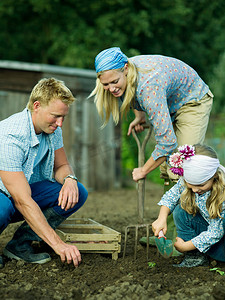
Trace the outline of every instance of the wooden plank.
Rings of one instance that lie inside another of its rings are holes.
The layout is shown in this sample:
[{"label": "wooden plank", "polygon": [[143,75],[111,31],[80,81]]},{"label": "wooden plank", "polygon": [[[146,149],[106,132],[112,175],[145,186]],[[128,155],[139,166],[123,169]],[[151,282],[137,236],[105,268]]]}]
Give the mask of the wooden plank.
[{"label": "wooden plank", "polygon": [[69,243],[67,244],[72,244],[76,245],[77,248],[81,251],[87,250],[88,251],[117,251],[119,250],[119,246],[118,243],[103,244],[97,243],[92,243],[94,244],[88,243]]},{"label": "wooden plank", "polygon": [[86,233],[92,234],[90,233],[107,234],[111,234],[118,235],[118,233],[117,232],[112,230],[109,228],[99,224],[100,225],[86,224],[78,224],[80,225],[74,224],[63,224],[63,225],[58,227],[58,229],[62,230],[67,233],[71,233],[74,232],[78,234],[81,233],[88,234]]},{"label": "wooden plank", "polygon": [[112,254],[112,259],[117,260],[118,258],[118,254],[121,250],[121,244],[120,246],[121,238],[121,234],[118,232],[91,219],[77,219],[72,216],[62,223],[56,230],[57,234],[60,236],[63,241],[67,243],[76,245],[78,249],[82,252],[89,253],[108,253]]},{"label": "wooden plank", "polygon": [[67,234],[66,240],[69,241],[85,241],[102,242],[106,242],[117,241],[118,243],[118,237],[114,235],[106,234]]},{"label": "wooden plank", "polygon": [[0,94],[0,108],[1,106],[0,115],[0,120],[2,120],[19,111],[21,111],[25,108],[29,98],[29,95],[25,93],[14,93],[5,91],[1,91]]},{"label": "wooden plank", "polygon": [[45,64],[41,64],[26,62],[13,61],[5,60],[0,60],[0,68],[3,69],[17,70],[26,71],[39,72],[43,73],[47,73],[60,74],[69,76],[74,77],[74,76],[87,78],[91,78],[95,80],[96,80],[96,72],[93,70],[82,69],[80,68],[67,67],[52,65]]},{"label": "wooden plank", "polygon": [[58,234],[63,236],[63,240],[66,241],[77,241],[75,242],[82,241],[93,241],[100,242],[98,241],[106,242],[115,241],[119,241],[120,235],[110,234],[99,234],[91,233],[87,234],[85,233],[81,234],[73,233],[68,233],[60,229],[56,229],[56,231]]},{"label": "wooden plank", "polygon": [[60,224],[59,228],[68,229],[79,229],[84,230],[88,229],[93,230],[102,230],[103,228],[103,226],[99,224],[73,224],[69,223],[71,224],[65,224],[65,223],[61,225]]},{"label": "wooden plank", "polygon": [[118,258],[118,252],[117,251],[112,253],[112,258],[113,260],[117,260]]},{"label": "wooden plank", "polygon": [[67,223],[74,224],[100,224],[96,222],[91,219],[87,218],[76,218],[72,215],[63,222],[62,222],[60,226],[63,224],[69,224]]},{"label": "wooden plank", "polygon": [[42,78],[42,74],[38,72],[38,73],[30,71],[13,70],[7,69],[1,69],[0,76],[0,90],[11,91],[17,92],[21,92],[26,93],[24,92],[30,93],[33,88],[38,81]]},{"label": "wooden plank", "polygon": [[[113,188],[115,181],[115,158],[114,127],[112,119],[109,120],[109,122],[105,128],[101,130],[96,130],[96,128],[100,128],[102,124],[102,121],[96,112],[96,108],[94,103],[91,99],[87,99],[83,101],[83,120],[82,124],[83,128],[82,145],[82,155],[81,159],[83,167],[81,170],[82,178],[84,178],[84,184],[88,183],[92,186],[97,190]],[[94,168],[89,169],[89,166],[97,166]],[[90,120],[87,124],[86,120]],[[107,171],[107,177],[105,175]]]},{"label": "wooden plank", "polygon": [[[80,233],[88,233],[88,231],[96,230],[101,231],[102,234],[116,235],[116,236],[119,240],[120,243],[121,239],[121,234],[113,229],[99,223],[91,219],[84,219],[83,222],[84,224],[79,223],[83,221],[81,220],[83,219],[69,218],[61,224],[58,228],[59,229],[67,233],[72,233],[74,229],[74,233],[78,234],[80,230]],[[90,234],[92,233],[90,232],[89,232]]]}]

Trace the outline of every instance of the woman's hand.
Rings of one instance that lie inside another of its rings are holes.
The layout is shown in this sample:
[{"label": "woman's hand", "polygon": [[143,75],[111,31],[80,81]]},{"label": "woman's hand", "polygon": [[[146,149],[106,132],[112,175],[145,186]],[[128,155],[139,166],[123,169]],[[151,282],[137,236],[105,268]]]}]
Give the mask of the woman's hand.
[{"label": "woman's hand", "polygon": [[146,122],[145,112],[136,110],[134,108],[135,118],[130,124],[128,130],[127,135],[130,135],[132,131],[133,127],[137,133],[142,132],[144,129],[145,128],[141,125],[143,124],[147,123]]},{"label": "woman's hand", "polygon": [[133,169],[132,176],[134,181],[136,182],[141,179],[145,178],[147,174],[145,174],[142,167],[138,168]]}]

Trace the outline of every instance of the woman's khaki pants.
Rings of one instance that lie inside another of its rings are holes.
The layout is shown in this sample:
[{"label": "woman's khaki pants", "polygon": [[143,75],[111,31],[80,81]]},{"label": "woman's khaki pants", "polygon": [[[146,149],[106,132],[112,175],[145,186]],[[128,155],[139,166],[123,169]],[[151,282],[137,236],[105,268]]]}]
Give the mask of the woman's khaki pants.
[{"label": "woman's khaki pants", "polygon": [[[177,138],[178,147],[185,144],[191,145],[204,142],[205,136],[207,129],[208,123],[213,101],[213,95],[210,90],[201,100],[197,102],[193,100],[189,102],[183,106],[177,111],[175,119],[173,123],[174,130]],[[169,169],[172,168],[168,164],[164,163],[160,166],[160,177],[166,179],[170,179],[176,181],[179,177],[171,172]]]}]

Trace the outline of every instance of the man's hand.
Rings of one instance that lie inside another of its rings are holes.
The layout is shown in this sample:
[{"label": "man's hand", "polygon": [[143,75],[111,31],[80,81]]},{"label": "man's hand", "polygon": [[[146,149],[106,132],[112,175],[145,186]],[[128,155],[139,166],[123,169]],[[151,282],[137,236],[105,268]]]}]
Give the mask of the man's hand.
[{"label": "man's hand", "polygon": [[81,255],[78,249],[75,245],[70,245],[60,241],[60,243],[52,249],[60,256],[62,262],[65,263],[69,264],[73,263],[75,267],[78,267],[81,261]]},{"label": "man's hand", "polygon": [[65,182],[63,182],[64,178],[69,174],[73,174],[73,172],[66,156],[66,154],[64,149],[63,147],[59,149],[58,148],[55,152],[54,169],[54,174],[55,178],[59,183],[63,184],[62,188],[59,194],[58,201],[58,205],[63,209],[66,211],[71,208],[75,206],[78,202],[79,193],[77,183],[77,181],[69,177],[65,179]]},{"label": "man's hand", "polygon": [[[81,256],[79,251],[76,246],[65,244],[56,233],[49,225],[47,221],[39,207],[36,202],[32,199],[30,187],[27,181],[23,172],[16,172],[0,171],[0,175],[2,179],[4,184],[13,198],[15,203],[16,207],[24,217],[24,218],[37,235],[47,243],[60,257],[63,262],[72,263],[76,266],[78,266],[81,260]],[[77,183],[73,180],[69,184],[69,178],[65,188],[65,194],[68,195],[71,188],[72,191],[77,190]]]},{"label": "man's hand", "polygon": [[58,205],[63,209],[66,211],[71,208],[75,206],[78,202],[79,191],[78,190],[77,181],[71,178],[67,178],[65,181],[59,194],[58,201]]}]

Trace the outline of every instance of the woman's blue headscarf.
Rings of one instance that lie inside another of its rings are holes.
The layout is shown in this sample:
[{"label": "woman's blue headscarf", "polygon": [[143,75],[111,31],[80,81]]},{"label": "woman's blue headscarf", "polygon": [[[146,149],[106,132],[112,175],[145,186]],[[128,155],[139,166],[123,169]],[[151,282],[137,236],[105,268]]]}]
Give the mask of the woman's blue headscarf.
[{"label": "woman's blue headscarf", "polygon": [[122,68],[128,61],[128,59],[125,54],[121,51],[119,47],[113,47],[102,51],[96,56],[95,61],[95,65],[96,73],[103,71],[109,70]]}]

